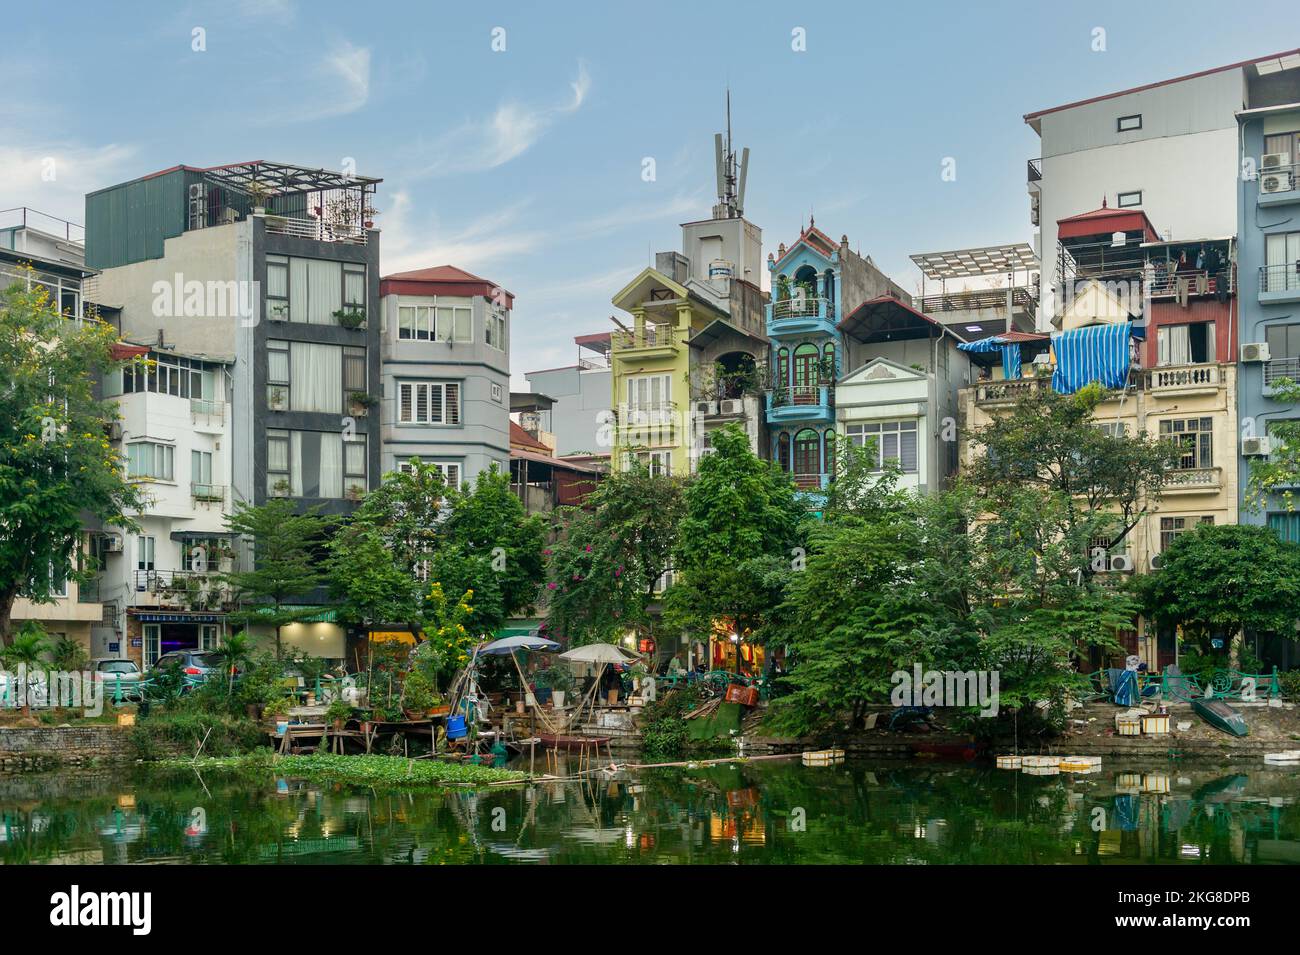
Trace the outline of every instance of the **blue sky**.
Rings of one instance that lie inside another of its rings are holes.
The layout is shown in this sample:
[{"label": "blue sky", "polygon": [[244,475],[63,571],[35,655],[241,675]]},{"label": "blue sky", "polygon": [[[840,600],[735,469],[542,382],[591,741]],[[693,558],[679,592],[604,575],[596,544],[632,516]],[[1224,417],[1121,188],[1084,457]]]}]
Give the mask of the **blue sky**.
[{"label": "blue sky", "polygon": [[[378,196],[385,272],[449,263],[490,278],[517,293],[512,362],[517,384],[523,371],[572,363],[574,335],[609,329],[610,297],[660,250],[678,247],[680,222],[707,216],[712,200],[712,133],[722,127],[725,87],[731,86],[736,142],[752,148],[746,215],[763,228],[765,252],[794,237],[812,210],[823,231],[849,240],[910,290],[918,278],[908,254],[1029,239],[1024,160],[1038,155],[1037,138],[1021,119],[1029,111],[1293,47],[1276,25],[1294,21],[1294,5],[1282,3],[901,4],[655,3],[483,3],[238,0],[225,3],[65,3],[16,6],[7,11],[0,118],[0,209],[23,204],[81,222],[84,192],[179,163],[204,165],[263,158],[336,168],[352,156],[361,174],[384,177]],[[946,157],[956,160],[956,180],[940,177]],[[806,51],[791,49],[794,29],[806,32]],[[1105,52],[1093,52],[1094,29],[1105,29]],[[641,178],[645,157],[655,159],[655,181]],[[505,51],[492,50],[496,27],[504,28]],[[53,182],[41,176],[47,157],[55,159]],[[194,29],[203,29],[205,50],[194,51]]]}]

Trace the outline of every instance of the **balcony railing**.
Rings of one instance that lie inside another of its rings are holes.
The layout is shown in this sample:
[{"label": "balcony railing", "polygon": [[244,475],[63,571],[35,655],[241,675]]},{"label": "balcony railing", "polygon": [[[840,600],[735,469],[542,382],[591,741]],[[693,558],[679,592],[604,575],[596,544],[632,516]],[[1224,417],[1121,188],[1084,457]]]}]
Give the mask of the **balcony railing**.
[{"label": "balcony railing", "polygon": [[774,408],[801,406],[834,406],[834,388],[828,383],[809,385],[780,386],[773,389],[770,395],[770,406]]},{"label": "balcony railing", "polygon": [[798,489],[804,491],[819,491],[825,489],[829,482],[829,473],[793,473],[791,478]]},{"label": "balcony railing", "polygon": [[833,318],[835,313],[834,301],[828,298],[813,296],[806,296],[802,298],[791,298],[778,301],[773,304],[772,316],[774,320],[819,317]]},{"label": "balcony railing", "polygon": [[1207,468],[1180,469],[1168,472],[1166,476],[1165,491],[1217,491],[1221,485],[1221,467],[1209,467]]},{"label": "balcony railing", "polygon": [[1287,379],[1293,382],[1300,383],[1300,358],[1276,358],[1264,364],[1264,385],[1272,385],[1283,379]]},{"label": "balcony railing", "polygon": [[214,559],[211,570],[204,572],[177,570],[135,570],[134,575],[134,593],[130,601],[136,605],[161,606],[187,606],[193,609],[205,608],[216,609],[231,602],[232,596],[230,589],[217,574],[217,563]]},{"label": "balcony railing", "polygon": [[1300,261],[1295,262],[1264,266],[1259,268],[1259,291],[1263,293],[1284,292],[1300,292]]},{"label": "balcony railing", "polygon": [[977,403],[986,404],[1012,403],[1025,396],[1050,388],[1050,377],[1035,377],[984,382],[977,385],[976,394]]},{"label": "balcony railing", "polygon": [[1221,382],[1218,364],[1195,364],[1193,365],[1165,366],[1152,369],[1147,373],[1146,386],[1148,390],[1158,393],[1162,391],[1179,391],[1207,387],[1217,387]]},{"label": "balcony railing", "polygon": [[224,401],[213,399],[191,398],[190,403],[192,414],[199,415],[212,416],[220,418],[224,418]]},{"label": "balcony railing", "polygon": [[[921,310],[927,314],[938,315],[944,312],[1002,308],[1006,308],[1008,288],[1000,289],[981,289],[928,295],[921,299]],[[1037,302],[1030,287],[1018,286],[1011,289],[1011,302],[1013,309],[1023,309],[1031,315],[1035,314]]]},{"label": "balcony railing", "polygon": [[226,487],[222,485],[198,483],[191,483],[191,494],[193,499],[199,502],[224,503],[226,495]]},{"label": "balcony railing", "polygon": [[339,242],[363,245],[367,244],[369,231],[359,227],[329,223],[321,218],[265,215],[266,232],[328,242]]},{"label": "balcony railing", "polygon": [[642,330],[616,330],[611,335],[611,346],[615,349],[628,349],[670,347],[676,345],[676,334],[672,326],[646,324]]},{"label": "balcony railing", "polygon": [[1034,182],[1042,180],[1042,162],[1041,157],[1027,160],[1027,182]]}]

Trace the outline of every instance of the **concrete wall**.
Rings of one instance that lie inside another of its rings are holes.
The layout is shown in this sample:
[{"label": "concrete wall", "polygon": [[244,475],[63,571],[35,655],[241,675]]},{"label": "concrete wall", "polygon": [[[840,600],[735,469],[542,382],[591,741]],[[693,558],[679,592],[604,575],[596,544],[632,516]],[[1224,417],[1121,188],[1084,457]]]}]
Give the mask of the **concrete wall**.
[{"label": "concrete wall", "polygon": [[557,455],[578,453],[609,453],[609,441],[602,442],[600,435],[602,421],[600,416],[611,411],[611,371],[607,368],[589,369],[570,367],[524,373],[529,391],[544,394],[556,400],[550,413],[542,415],[546,430],[555,435]]}]

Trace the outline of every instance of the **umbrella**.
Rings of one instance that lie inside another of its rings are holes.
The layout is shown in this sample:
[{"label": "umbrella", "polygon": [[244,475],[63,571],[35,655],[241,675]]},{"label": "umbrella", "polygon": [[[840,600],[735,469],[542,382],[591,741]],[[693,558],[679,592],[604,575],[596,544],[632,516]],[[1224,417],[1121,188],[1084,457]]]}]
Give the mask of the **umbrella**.
[{"label": "umbrella", "polygon": [[576,663],[605,664],[625,664],[639,658],[635,655],[631,654],[612,644],[604,643],[595,643],[572,649],[560,655],[560,659]]},{"label": "umbrella", "polygon": [[482,645],[477,649],[480,654],[503,655],[511,653],[518,649],[524,649],[538,651],[552,651],[560,649],[560,644],[536,635],[522,635],[502,638]]}]

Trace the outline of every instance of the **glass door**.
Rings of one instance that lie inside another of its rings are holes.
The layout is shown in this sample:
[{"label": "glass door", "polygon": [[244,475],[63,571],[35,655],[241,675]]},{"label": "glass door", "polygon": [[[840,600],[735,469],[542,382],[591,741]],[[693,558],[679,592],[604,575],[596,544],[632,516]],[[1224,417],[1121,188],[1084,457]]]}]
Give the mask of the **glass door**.
[{"label": "glass door", "polygon": [[143,633],[144,666],[147,671],[154,666],[161,655],[161,624],[143,624]]}]

